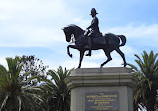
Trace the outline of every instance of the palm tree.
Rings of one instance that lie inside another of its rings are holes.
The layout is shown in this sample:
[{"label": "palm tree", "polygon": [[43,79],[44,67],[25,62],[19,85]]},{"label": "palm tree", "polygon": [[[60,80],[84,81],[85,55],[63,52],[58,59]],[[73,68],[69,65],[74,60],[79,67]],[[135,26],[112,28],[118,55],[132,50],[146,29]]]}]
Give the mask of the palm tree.
[{"label": "palm tree", "polygon": [[58,69],[56,70],[58,71],[52,70],[50,70],[47,72],[48,78],[43,78],[44,83],[40,86],[47,92],[45,96],[46,99],[47,97],[47,101],[49,104],[49,110],[52,111],[70,111],[70,91],[67,87],[67,86],[64,81],[64,79],[68,77],[70,75],[72,68],[71,70],[67,70],[66,67],[64,71],[60,65]]},{"label": "palm tree", "polygon": [[152,50],[149,55],[147,52],[143,50],[142,59],[137,55],[135,53],[135,57],[138,58],[135,60],[136,62],[139,67],[139,69],[135,66],[131,64],[128,64],[131,68],[133,72],[138,79],[136,85],[136,86],[134,90],[134,102],[138,109],[139,104],[140,105],[144,107],[146,107],[147,111],[154,111],[156,104],[156,98],[158,86],[158,61],[157,59],[158,53],[154,54]]},{"label": "palm tree", "polygon": [[18,58],[13,59],[11,58],[6,58],[8,66],[8,70],[2,65],[0,65],[0,111],[37,111],[39,108],[44,111],[45,108],[41,104],[41,103],[45,104],[44,100],[39,94],[35,94],[41,90],[39,88],[27,86],[28,82],[29,82],[34,78],[31,78],[26,81],[23,79],[31,73],[26,73],[22,75],[20,75],[20,71],[21,71],[23,65],[18,63]]}]

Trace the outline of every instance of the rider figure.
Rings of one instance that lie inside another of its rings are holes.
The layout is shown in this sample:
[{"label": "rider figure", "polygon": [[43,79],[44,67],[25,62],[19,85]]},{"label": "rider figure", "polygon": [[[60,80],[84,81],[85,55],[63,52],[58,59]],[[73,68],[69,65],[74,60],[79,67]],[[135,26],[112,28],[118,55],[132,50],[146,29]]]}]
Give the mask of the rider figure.
[{"label": "rider figure", "polygon": [[98,27],[99,22],[98,17],[97,19],[96,14],[98,14],[95,9],[96,8],[92,8],[91,10],[91,14],[90,14],[92,17],[93,18],[90,26],[86,28],[89,30],[90,28],[90,33],[88,30],[89,34],[88,33],[84,35],[87,36],[88,36],[88,43],[89,53],[85,56],[91,56],[92,41],[92,37],[96,37],[100,36],[99,25]]}]

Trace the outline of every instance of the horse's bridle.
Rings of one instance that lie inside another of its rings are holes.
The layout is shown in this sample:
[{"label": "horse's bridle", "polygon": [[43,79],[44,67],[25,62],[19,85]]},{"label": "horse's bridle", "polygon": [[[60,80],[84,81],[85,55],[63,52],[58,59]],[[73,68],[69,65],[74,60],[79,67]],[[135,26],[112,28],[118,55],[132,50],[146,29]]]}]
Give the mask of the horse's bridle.
[{"label": "horse's bridle", "polygon": [[[72,33],[71,38],[69,43],[71,44],[75,43],[76,39],[75,41],[74,34],[73,35]],[[71,43],[71,41],[72,41],[72,42]]]}]

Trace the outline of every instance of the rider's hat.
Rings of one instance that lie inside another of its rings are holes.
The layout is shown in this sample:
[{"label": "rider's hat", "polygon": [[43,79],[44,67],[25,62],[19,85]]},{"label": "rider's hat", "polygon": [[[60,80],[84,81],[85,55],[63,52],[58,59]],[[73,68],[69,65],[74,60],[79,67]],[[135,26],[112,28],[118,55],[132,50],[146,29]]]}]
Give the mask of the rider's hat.
[{"label": "rider's hat", "polygon": [[91,14],[89,15],[95,15],[99,13],[97,13],[95,8],[92,8],[91,10]]}]

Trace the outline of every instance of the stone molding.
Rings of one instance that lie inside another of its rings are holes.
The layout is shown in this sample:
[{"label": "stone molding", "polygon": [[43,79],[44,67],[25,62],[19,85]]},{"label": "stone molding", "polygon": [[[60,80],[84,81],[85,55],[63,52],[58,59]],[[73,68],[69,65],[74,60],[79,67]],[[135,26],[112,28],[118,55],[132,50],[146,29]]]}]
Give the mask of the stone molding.
[{"label": "stone molding", "polygon": [[65,80],[66,85],[67,83],[68,88],[72,89],[76,87],[90,87],[111,86],[125,86],[134,87],[136,78],[135,80],[133,73],[132,75],[131,70],[132,69],[121,67],[111,67],[107,68],[86,68],[76,69],[72,71],[71,75],[67,78]]}]

